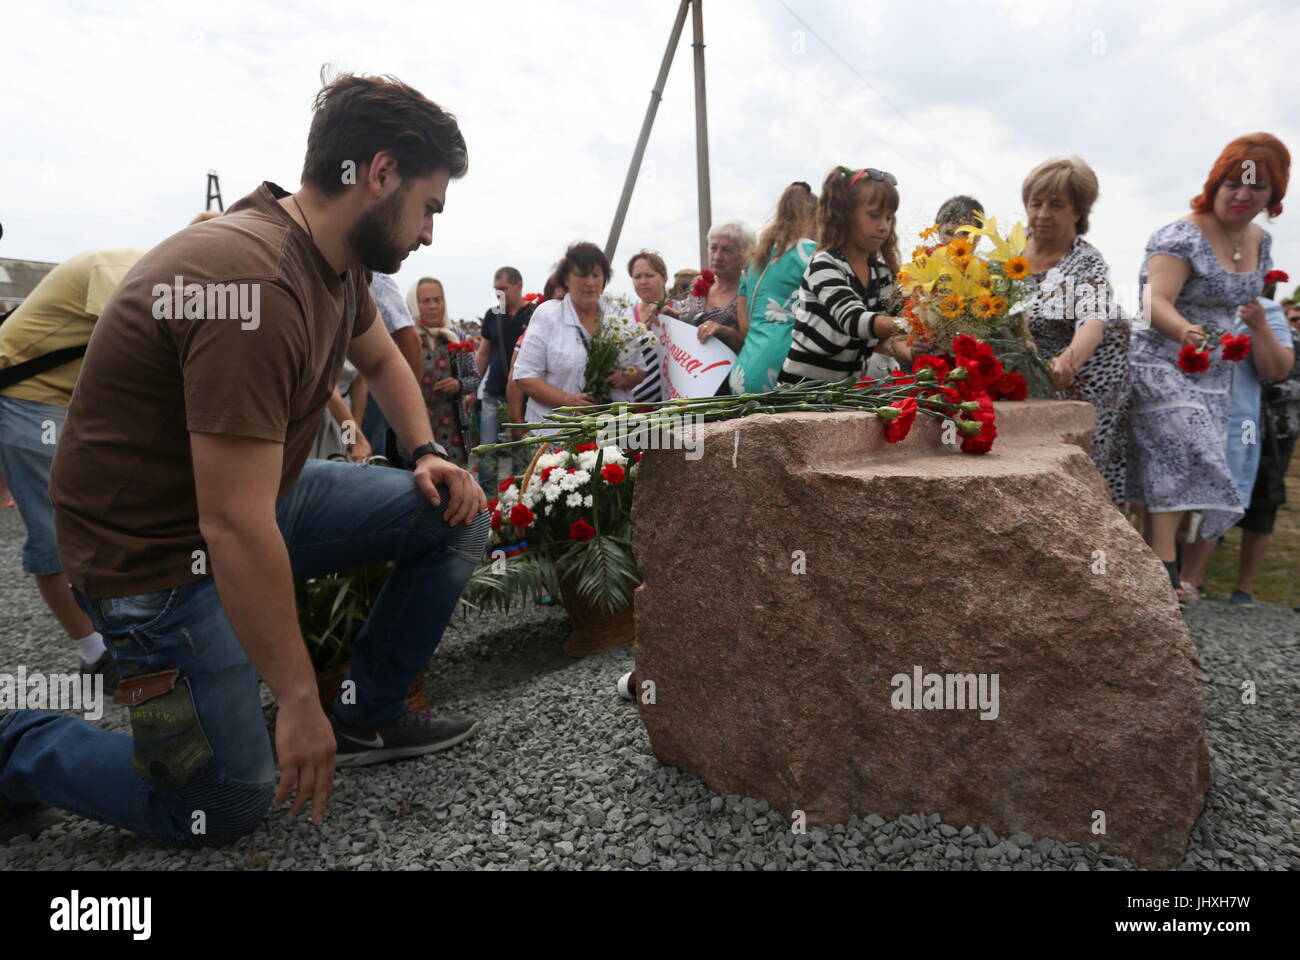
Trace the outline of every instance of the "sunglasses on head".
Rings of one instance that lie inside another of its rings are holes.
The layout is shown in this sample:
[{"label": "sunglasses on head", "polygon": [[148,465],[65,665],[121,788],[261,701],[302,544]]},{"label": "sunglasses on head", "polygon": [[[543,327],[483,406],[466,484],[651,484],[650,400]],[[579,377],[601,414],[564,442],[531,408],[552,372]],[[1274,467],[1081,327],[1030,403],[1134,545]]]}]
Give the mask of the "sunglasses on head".
[{"label": "sunglasses on head", "polygon": [[897,186],[898,182],[896,178],[893,174],[873,168],[864,168],[853,174],[848,185],[848,189],[851,189],[864,175],[875,181],[882,182],[886,182],[893,186]]}]

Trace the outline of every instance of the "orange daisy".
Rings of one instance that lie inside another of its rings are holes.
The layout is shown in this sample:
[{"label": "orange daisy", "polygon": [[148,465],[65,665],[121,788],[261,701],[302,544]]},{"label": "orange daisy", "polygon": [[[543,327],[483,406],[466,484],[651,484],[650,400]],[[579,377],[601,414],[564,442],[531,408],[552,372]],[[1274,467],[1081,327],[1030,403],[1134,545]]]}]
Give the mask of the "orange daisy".
[{"label": "orange daisy", "polygon": [[996,314],[995,308],[996,304],[993,296],[989,294],[982,294],[975,299],[971,306],[973,314],[978,318],[985,319]]},{"label": "orange daisy", "polygon": [[968,254],[962,254],[952,258],[955,265],[964,272],[970,267],[973,258]]},{"label": "orange daisy", "polygon": [[944,296],[939,303],[939,307],[944,316],[950,319],[953,319],[961,315],[965,308],[965,303],[963,299],[956,294],[951,293]]},{"label": "orange daisy", "polygon": [[920,237],[923,239],[927,239],[937,234],[939,229],[937,225],[933,225],[920,232]]},{"label": "orange daisy", "polygon": [[969,241],[963,237],[956,237],[947,244],[949,253],[954,260],[970,255],[973,249]]},{"label": "orange daisy", "polygon": [[1007,300],[998,294],[993,297],[993,312],[997,315],[1003,315],[1007,310],[1009,305]]},{"label": "orange daisy", "polygon": [[1004,266],[1004,274],[1007,278],[1018,281],[1024,279],[1030,272],[1030,265],[1026,258],[1019,256],[1014,256],[1005,261]]}]

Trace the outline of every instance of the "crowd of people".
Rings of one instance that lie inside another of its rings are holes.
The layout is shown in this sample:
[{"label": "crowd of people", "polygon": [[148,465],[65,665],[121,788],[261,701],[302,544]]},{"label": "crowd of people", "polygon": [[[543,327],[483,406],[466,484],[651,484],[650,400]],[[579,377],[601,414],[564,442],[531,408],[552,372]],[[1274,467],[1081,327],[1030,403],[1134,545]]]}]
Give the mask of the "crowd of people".
[{"label": "crowd of people", "polygon": [[[31,710],[0,711],[0,837],[46,806],[64,808],[177,846],[227,842],[255,827],[274,798],[323,817],[337,766],[361,766],[443,750],[475,734],[477,720],[407,709],[408,686],[429,660],[487,541],[487,503],[503,471],[519,474],[526,454],[472,457],[471,448],[521,434],[557,407],[593,404],[585,379],[589,344],[617,310],[606,293],[614,271],[603,250],[590,242],[570,244],[537,296],[509,265],[492,277],[497,301],[475,325],[452,321],[443,282],[423,275],[403,294],[392,277],[409,252],[427,244],[450,183],[468,171],[468,152],[454,117],[410,87],[387,79],[342,75],[319,92],[299,192],[266,183],[221,215],[205,214],[152,249],[95,250],[59,264],[0,328],[0,467],[28,532],[22,562],[89,673],[102,674],[132,711],[133,736],[113,734],[67,715]],[[1052,159],[1031,170],[1023,185],[1030,284],[1022,321],[1061,396],[1092,403],[1098,416],[1091,454],[1116,506],[1127,510],[1190,603],[1212,546],[1237,521],[1246,529],[1236,601],[1249,602],[1300,425],[1300,302],[1273,303],[1270,239],[1254,218],[1281,215],[1291,158],[1277,138],[1262,133],[1233,140],[1216,162],[1188,214],[1152,233],[1139,279],[1150,286],[1149,327],[1117,310],[1104,257],[1085,238],[1100,185],[1080,158]],[[653,329],[663,316],[693,324],[700,342],[715,338],[738,355],[719,392],[761,392],[785,384],[908,368],[926,348],[898,304],[900,181],[889,171],[835,166],[816,193],[807,181],[786,186],[761,232],[736,219],[708,231],[708,265],[672,273],[660,254],[643,248],[626,262],[635,319]],[[296,622],[292,581],[381,561],[396,563],[353,647],[348,683],[325,715]],[[243,324],[189,309],[159,310],[157,287],[179,276],[200,292],[256,278],[263,317]],[[629,341],[608,383],[613,400],[662,400],[665,383],[651,342]],[[1244,329],[1255,347],[1245,363],[1191,374],[1179,365],[1180,349]],[[945,243],[980,221],[979,201],[957,195],[938,210],[935,229]],[[258,694],[259,676],[279,702],[273,757]],[[336,171],[360,150],[368,159],[354,183],[341,183]],[[1091,289],[1062,313],[1056,293]],[[205,809],[207,832],[192,833],[190,811]],[[379,455],[407,470],[370,469]]]}]

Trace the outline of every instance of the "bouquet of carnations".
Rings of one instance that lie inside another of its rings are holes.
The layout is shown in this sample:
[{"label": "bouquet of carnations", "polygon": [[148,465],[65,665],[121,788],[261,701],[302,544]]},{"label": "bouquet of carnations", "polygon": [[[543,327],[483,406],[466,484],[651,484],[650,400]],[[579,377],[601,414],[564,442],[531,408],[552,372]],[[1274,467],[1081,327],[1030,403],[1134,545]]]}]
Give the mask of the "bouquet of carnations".
[{"label": "bouquet of carnations", "polygon": [[[1206,334],[1196,343],[1187,343],[1180,350],[1177,359],[1178,366],[1187,373],[1192,374],[1202,373],[1210,368],[1214,346],[1211,335]],[[1219,339],[1223,359],[1230,362],[1241,362],[1250,352],[1253,346],[1250,338],[1247,334],[1235,335],[1226,332]]]},{"label": "bouquet of carnations", "polygon": [[631,350],[632,344],[653,346],[658,340],[644,323],[638,323],[634,318],[632,302],[625,297],[606,295],[602,300],[602,323],[599,331],[589,342],[583,392],[595,397],[600,404],[611,402],[612,387],[608,379],[618,367],[620,358]]},{"label": "bouquet of carnations", "polygon": [[590,603],[612,612],[631,606],[633,589],[641,581],[632,556],[630,515],[634,482],[641,454],[626,454],[617,446],[589,442],[543,454],[522,478],[511,477],[500,482],[499,497],[489,502],[492,530],[486,559],[466,589],[467,606],[508,606],[512,598],[546,592],[564,599],[564,590],[574,590]]}]

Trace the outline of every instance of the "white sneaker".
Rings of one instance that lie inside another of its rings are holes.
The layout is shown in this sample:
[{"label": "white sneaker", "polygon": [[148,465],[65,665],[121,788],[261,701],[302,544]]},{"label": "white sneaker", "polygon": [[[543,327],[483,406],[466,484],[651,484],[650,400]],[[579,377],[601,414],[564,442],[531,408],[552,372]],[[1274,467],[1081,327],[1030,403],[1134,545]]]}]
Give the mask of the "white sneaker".
[{"label": "white sneaker", "polygon": [[620,677],[617,683],[617,688],[619,696],[623,699],[629,701],[635,701],[635,694],[632,688],[632,680],[633,672],[628,672]]}]

